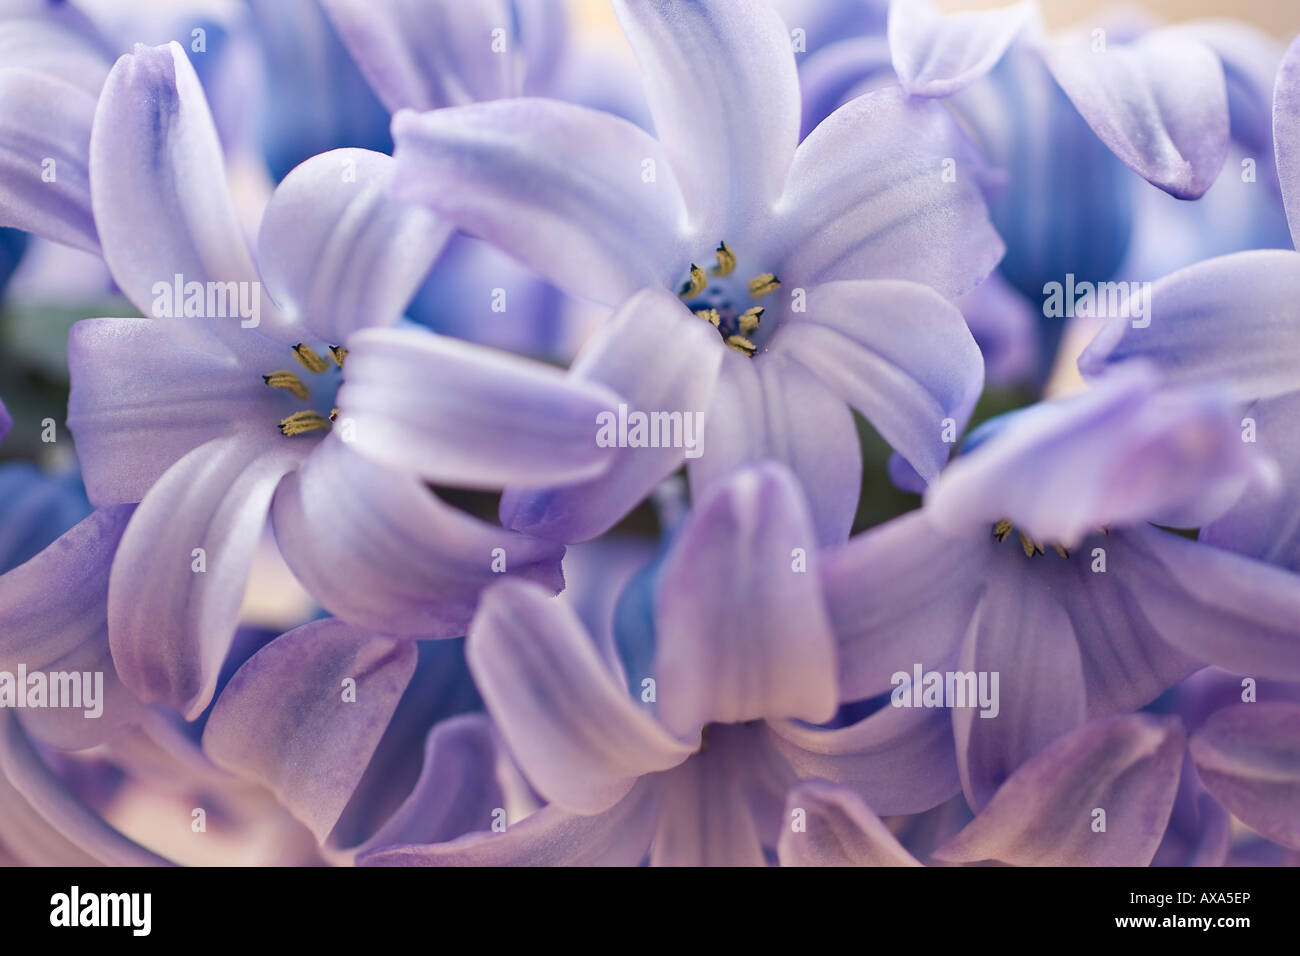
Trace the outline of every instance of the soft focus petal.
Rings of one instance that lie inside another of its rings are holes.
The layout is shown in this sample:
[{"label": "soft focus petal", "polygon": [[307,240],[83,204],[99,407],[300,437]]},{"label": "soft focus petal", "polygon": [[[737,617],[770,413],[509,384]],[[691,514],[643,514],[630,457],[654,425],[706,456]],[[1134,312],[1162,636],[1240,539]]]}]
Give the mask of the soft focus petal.
[{"label": "soft focus petal", "polygon": [[362,775],[416,666],[416,652],[413,643],[383,638],[338,621],[327,620],[310,623],[280,636],[248,660],[233,676],[217,700],[203,734],[203,749],[214,762],[231,772],[264,785],[323,842],[338,819]]},{"label": "soft focus petal", "polygon": [[[595,332],[573,363],[569,374],[575,380],[608,387],[619,398],[601,413],[612,424],[617,424],[621,404],[631,413],[666,413],[680,420],[679,443],[646,448],[609,448],[602,450],[610,460],[609,469],[595,479],[578,484],[543,489],[511,488],[502,500],[501,517],[507,527],[555,540],[580,542],[604,532],[622,518],[660,482],[680,466],[685,455],[696,457],[707,450],[702,425],[709,409],[724,351],[714,330],[685,309],[674,295],[661,290],[644,290],[632,298]],[[696,447],[682,447],[689,439]]]},{"label": "soft focus petal", "polygon": [[920,662],[928,669],[948,670],[954,663],[983,587],[983,567],[988,558],[988,543],[982,539],[952,538],[935,527],[924,510],[917,510],[851,539],[849,543],[828,553],[823,563],[823,587],[838,650],[841,698],[859,701],[891,689],[891,677],[900,670],[910,674],[913,664]]},{"label": "soft focus petal", "polygon": [[[321,0],[322,5],[364,75],[391,112],[406,108],[426,110],[506,97],[518,94],[514,45],[511,4],[506,0]],[[497,29],[501,41],[511,46],[503,53],[494,49]]]},{"label": "soft focus petal", "polygon": [[816,563],[816,542],[808,507],[791,474],[781,467],[766,465],[741,472],[697,504],[675,542],[660,574],[655,605],[656,647],[655,672],[660,714],[666,725],[683,738],[693,737],[708,723],[742,723],[762,717],[791,717],[823,722],[833,716],[837,703],[834,645],[821,596]]},{"label": "soft focus petal", "polygon": [[397,198],[425,205],[458,227],[490,241],[569,292],[614,306],[642,287],[666,286],[688,272],[690,261],[682,236],[686,212],[671,166],[659,143],[629,122],[607,114],[552,100],[518,99],[416,114],[402,111],[394,120]]},{"label": "soft focus petal", "polygon": [[389,193],[395,167],[391,157],[366,150],[340,149],[317,155],[295,169],[277,188],[264,213],[258,240],[261,272],[271,294],[279,305],[328,344],[342,344],[355,329],[397,321],[451,233],[450,229],[421,208],[395,202]]},{"label": "soft focus petal", "polygon": [[387,847],[357,858],[360,865],[419,866],[636,866],[645,858],[659,817],[659,781],[653,778],[638,782],[625,798],[604,813],[582,816],[549,804],[501,832],[476,832],[449,843]]},{"label": "soft focus petal", "polygon": [[1170,384],[1221,384],[1240,400],[1266,398],[1300,389],[1300,370],[1294,360],[1300,349],[1300,253],[1278,250],[1248,251],[1202,262],[1159,280],[1151,288],[1149,325],[1116,316],[1080,356],[1079,367],[1086,376],[1099,375],[1107,365],[1140,358],[1157,366]]},{"label": "soft focus petal", "polygon": [[28,11],[12,10],[0,20],[0,157],[0,223],[98,254],[99,246],[91,209],[88,175],[90,137],[97,98],[112,59],[106,45],[81,12],[68,4],[43,4]]},{"label": "soft focus petal", "polygon": [[[934,854],[948,863],[994,860],[1021,866],[1146,866],[1152,859],[1168,822],[1178,785],[1185,734],[1177,719],[1138,714],[1093,722],[1062,738],[1020,768],[1001,788],[976,819]],[[1096,810],[1105,810],[1105,830],[1098,829]]]},{"label": "soft focus petal", "polygon": [[953,723],[964,792],[971,807],[978,811],[1017,768],[1052,741],[1082,724],[1086,713],[1085,683],[1076,635],[1054,589],[1045,588],[1019,548],[1009,544],[991,551],[985,574],[986,589],[968,629],[956,671],[987,678],[992,706],[967,705],[953,709]]},{"label": "soft focus petal", "polygon": [[1300,851],[1300,705],[1292,702],[1265,702],[1237,706],[1216,712],[1192,737],[1188,748],[1206,789],[1237,818],[1269,840]]},{"label": "soft focus petal", "polygon": [[95,109],[94,96],[50,76],[25,69],[0,68],[0,225],[18,228],[92,253],[100,250],[91,208],[88,166],[90,135]]},{"label": "soft focus petal", "polygon": [[1242,422],[1243,438],[1247,429],[1252,427],[1255,441],[1251,446],[1259,455],[1277,464],[1281,474],[1280,488],[1252,487],[1223,515],[1201,529],[1199,540],[1205,543],[1300,572],[1300,499],[1292,492],[1300,475],[1300,437],[1293,426],[1300,418],[1300,391],[1253,403]]},{"label": "soft focus petal", "polygon": [[947,461],[951,445],[942,439],[946,430],[963,428],[983,387],[984,372],[981,354],[960,312],[935,291],[912,282],[834,282],[811,290],[807,300],[807,321],[788,321],[779,328],[771,348],[786,351],[867,418],[885,440],[903,455],[921,476],[932,480]]},{"label": "soft focus petal", "polygon": [[1223,168],[1230,134],[1226,84],[1220,60],[1207,46],[1177,31],[1156,30],[1130,44],[1112,45],[1098,52],[1091,37],[1057,41],[1044,45],[1043,55],[1055,78],[1096,134],[1123,162],[1147,180],[1179,198],[1194,199],[1203,195]]},{"label": "soft focus petal", "polygon": [[1241,441],[1233,409],[1215,393],[1161,393],[1158,380],[1144,368],[1120,371],[1082,395],[1013,413],[1006,425],[972,451],[959,457],[926,491],[926,506],[937,524],[955,533],[971,533],[1005,518],[1036,540],[1072,547],[1097,527],[1222,512],[1258,474],[1257,464]]},{"label": "soft focus petal", "polygon": [[396,468],[412,471],[433,482],[448,485],[495,488],[515,482],[532,484],[592,477],[610,466],[609,455],[595,443],[599,412],[618,406],[613,393],[603,387],[569,378],[554,368],[413,328],[363,330],[349,339],[345,381],[338,393],[339,421],[359,452]]},{"label": "soft focus petal", "polygon": [[506,581],[486,593],[470,629],[468,655],[472,672],[489,710],[520,767],[541,794],[561,806],[582,813],[602,813],[630,794],[640,776],[679,765],[696,748],[672,737],[631,698],[602,659],[596,645],[570,608],[533,584]]},{"label": "soft focus petal", "polygon": [[725,481],[741,466],[766,461],[781,462],[793,472],[802,486],[813,515],[818,544],[829,547],[848,538],[861,492],[862,454],[856,426],[850,408],[809,370],[782,353],[767,352],[752,360],[730,349],[725,352],[706,426],[703,456],[688,463],[692,493],[698,497]]},{"label": "soft focus petal", "polygon": [[[782,199],[767,257],[785,286],[806,288],[837,279],[893,278],[921,282],[952,298],[970,291],[993,270],[1005,250],[991,224],[978,181],[980,162],[959,126],[940,103],[910,98],[896,87],[865,94],[839,109],[807,137],[798,149]],[[955,177],[944,175],[949,162]]]},{"label": "soft focus petal", "polygon": [[663,775],[660,819],[651,850],[651,862],[653,866],[732,867],[764,865],[765,861],[757,827],[746,798],[749,770],[747,766],[746,728],[719,726],[711,728],[706,748],[682,765]]},{"label": "soft focus petal", "polygon": [[[34,861],[42,865],[85,865],[83,854],[105,865],[132,867],[168,865],[166,860],[125,837],[73,795],[44,763],[20,727],[17,719],[0,710],[0,770],[9,785],[0,784],[5,791],[10,788],[23,798],[28,808],[63,839],[46,834],[43,849],[57,856]],[[10,840],[9,825],[20,823],[7,813],[5,838]],[[65,840],[81,853],[71,854]]]},{"label": "soft focus petal", "polygon": [[[20,716],[25,726],[44,741],[58,747],[78,749],[100,743],[122,724],[138,719],[142,709],[120,682],[109,651],[107,604],[110,570],[114,553],[133,510],[130,506],[119,506],[94,512],[29,561],[0,578],[0,669],[13,673],[21,665],[31,672],[72,672],[79,682],[83,673],[102,674],[102,686],[98,691],[83,684],[79,695],[85,707],[67,709],[56,708],[23,710]],[[98,695],[95,708],[83,695],[88,690]]]},{"label": "soft focus petal", "polygon": [[[782,866],[917,866],[922,865],[900,843],[860,796],[849,789],[820,781],[808,781],[790,790],[777,852]],[[794,829],[796,814],[803,814],[804,829]]]},{"label": "soft focus petal", "polygon": [[781,192],[798,140],[800,113],[799,85],[789,32],[767,0],[616,0],[615,8],[628,39],[638,57],[655,126],[685,192],[694,227],[712,241],[728,240],[738,249],[762,222]]},{"label": "soft focus petal", "polygon": [[1143,587],[1134,591],[1143,612],[1167,643],[1193,658],[1233,672],[1288,681],[1300,681],[1300,576],[1175,534],[1151,528],[1129,530],[1125,537],[1145,560],[1134,561],[1133,571],[1143,577]]},{"label": "soft focus petal", "polygon": [[490,828],[493,810],[504,806],[505,800],[495,775],[497,752],[490,721],[484,714],[466,714],[438,723],[428,734],[420,777],[410,795],[375,834],[361,847],[361,852],[399,845],[443,843],[471,832]]},{"label": "soft focus petal", "polygon": [[220,668],[230,646],[256,545],[261,537],[273,493],[282,476],[298,464],[304,447],[273,432],[265,440],[240,433],[208,442],[188,453],[164,474],[135,511],[114,559],[109,588],[108,617],[113,658],[124,683],[144,702],[165,702],[192,720],[206,707],[215,689]]},{"label": "soft focus petal", "polygon": [[157,319],[105,318],[80,321],[71,330],[68,353],[71,384],[67,424],[75,437],[88,495],[97,506],[140,501],[162,474],[183,456],[206,442],[231,434],[242,425],[260,420],[268,431],[298,407],[288,393],[267,387],[256,372],[245,367],[228,353],[203,347],[208,343],[190,338],[193,324],[202,319]]},{"label": "soft focus petal", "polygon": [[277,489],[272,511],[277,541],[292,572],[329,612],[344,620],[383,633],[425,637],[456,637],[464,634],[483,588],[503,578],[502,567],[511,575],[532,581],[554,592],[562,589],[562,546],[517,535],[481,521],[441,501],[419,479],[375,463],[357,453],[335,435],[331,435]]},{"label": "soft focus petal", "polygon": [[888,32],[894,68],[903,87],[911,94],[934,97],[948,96],[987,74],[998,61],[1014,39],[1037,19],[1037,9],[1031,1],[992,10],[971,11],[942,16],[928,0],[893,0],[889,11]]},{"label": "soft focus petal", "polygon": [[98,105],[91,140],[91,194],[104,258],[120,288],[141,312],[151,316],[155,283],[170,283],[178,273],[188,282],[258,281],[238,220],[226,180],[221,148],[203,90],[183,49],[175,42],[158,47],[137,46],[134,53],[121,58],[110,73]]},{"label": "soft focus petal", "polygon": [[785,774],[787,788],[802,779],[820,778],[851,788],[880,815],[920,813],[944,802],[961,790],[953,743],[950,712],[942,708],[910,708],[887,706],[848,727],[827,730],[790,721],[767,722],[762,730],[779,773]]},{"label": "soft focus petal", "polygon": [[803,61],[800,67],[800,82],[803,101],[802,140],[823,120],[849,100],[871,89],[892,85],[897,82],[892,66],[888,40],[884,36],[847,34],[847,38],[828,45]]},{"label": "soft focus petal", "polygon": [[1300,249],[1300,37],[1288,49],[1278,70],[1274,92],[1273,115],[1273,136],[1278,175],[1293,241]]}]

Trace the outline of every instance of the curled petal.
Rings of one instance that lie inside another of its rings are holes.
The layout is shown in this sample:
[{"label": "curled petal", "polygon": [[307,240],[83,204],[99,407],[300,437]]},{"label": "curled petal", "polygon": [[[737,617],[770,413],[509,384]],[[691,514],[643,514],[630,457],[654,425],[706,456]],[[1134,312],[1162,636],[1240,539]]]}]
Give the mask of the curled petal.
[{"label": "curled petal", "polygon": [[327,620],[310,623],[280,636],[254,655],[235,674],[219,696],[204,730],[203,747],[208,756],[223,768],[264,785],[323,842],[339,818],[368,763],[416,666],[416,651],[413,643],[383,638],[337,621]]},{"label": "curled petal", "polygon": [[1178,788],[1185,734],[1177,718],[1136,714],[1091,722],[1062,738],[1017,770],[973,821],[934,854],[937,859],[953,863],[992,860],[1023,866],[1145,866],[1152,860],[1166,828]]}]

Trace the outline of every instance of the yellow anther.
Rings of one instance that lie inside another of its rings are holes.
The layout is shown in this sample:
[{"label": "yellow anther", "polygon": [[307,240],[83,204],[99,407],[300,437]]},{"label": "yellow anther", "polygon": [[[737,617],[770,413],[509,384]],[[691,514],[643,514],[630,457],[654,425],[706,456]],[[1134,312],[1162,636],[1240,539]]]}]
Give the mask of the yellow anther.
[{"label": "yellow anther", "polygon": [[1031,557],[1045,553],[1040,545],[1022,532],[1018,532],[1019,537],[1022,549],[1027,557]]},{"label": "yellow anther", "polygon": [[751,296],[755,298],[760,298],[774,291],[779,287],[780,283],[776,276],[771,273],[765,273],[750,280],[748,285]]},{"label": "yellow anther", "polygon": [[299,411],[282,419],[279,426],[282,434],[289,437],[313,431],[330,430],[330,421],[315,411]]},{"label": "yellow anther", "polygon": [[334,407],[331,411],[329,417],[329,422],[336,422],[340,413],[339,407]]},{"label": "yellow anther", "polygon": [[1014,526],[1009,519],[1001,519],[995,524],[993,532],[994,537],[1000,542],[1004,541]]},{"label": "yellow anther", "polygon": [[741,334],[747,336],[751,334],[759,326],[760,320],[765,311],[764,307],[753,307],[740,315],[738,318],[738,327]]},{"label": "yellow anther", "polygon": [[299,343],[293,347],[293,351],[298,361],[310,372],[319,374],[325,371],[329,366],[325,360],[309,346]]},{"label": "yellow anther", "polygon": [[688,300],[696,297],[702,293],[707,286],[707,277],[703,269],[693,263],[690,268],[690,277],[688,282],[684,283],[680,293],[680,297]]},{"label": "yellow anther", "polygon": [[1070,554],[1068,549],[1059,544],[1054,544],[1053,546],[1057,554],[1063,558],[1069,558]]},{"label": "yellow anther", "polygon": [[267,375],[262,376],[264,381],[269,387],[286,389],[297,398],[304,401],[309,398],[309,389],[295,373],[285,370],[280,370]]},{"label": "yellow anther", "polygon": [[724,240],[716,250],[717,264],[713,270],[714,274],[723,278],[728,277],[735,270],[737,263],[735,255]]},{"label": "yellow anther", "polygon": [[714,308],[698,310],[695,314],[707,321],[716,328],[720,326],[720,313]]},{"label": "yellow anther", "polygon": [[345,359],[349,353],[346,348],[339,346],[330,346],[329,351],[332,358],[339,367],[343,367]]},{"label": "yellow anther", "polygon": [[725,339],[727,345],[734,349],[747,355],[752,356],[757,350],[755,345],[748,339],[740,335],[731,335]]}]

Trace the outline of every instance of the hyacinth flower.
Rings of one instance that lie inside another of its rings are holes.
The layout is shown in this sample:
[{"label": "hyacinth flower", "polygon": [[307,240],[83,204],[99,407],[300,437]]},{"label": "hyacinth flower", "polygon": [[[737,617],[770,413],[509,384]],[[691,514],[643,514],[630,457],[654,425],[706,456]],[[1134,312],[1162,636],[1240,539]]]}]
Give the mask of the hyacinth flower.
[{"label": "hyacinth flower", "polygon": [[815,535],[808,507],[793,476],[781,466],[766,463],[739,471],[694,507],[669,547],[642,630],[649,642],[627,657],[586,630],[571,607],[528,582],[503,582],[486,592],[468,638],[467,656],[476,684],[510,754],[547,805],[499,833],[484,827],[450,842],[394,845],[364,853],[357,862],[373,865],[420,865],[538,863],[636,865],[648,856],[655,865],[762,865],[775,842],[783,796],[796,780],[815,777],[849,785],[883,813],[911,813],[937,805],[957,790],[945,717],[885,708],[845,727],[819,727],[837,714],[836,655],[817,581]]},{"label": "hyacinth flower", "polygon": [[1053,740],[1089,719],[1140,708],[1205,663],[1286,681],[1300,678],[1300,580],[1293,574],[1163,529],[1197,527],[1229,506],[1247,488],[1275,477],[1242,443],[1230,405],[1219,395],[1162,391],[1158,376],[1134,366],[1067,400],[1033,406],[989,423],[925,493],[924,507],[862,534],[828,556],[823,577],[840,654],[841,694],[847,700],[867,698],[899,686],[894,675],[948,671],[1000,673],[1000,711],[987,720],[968,707],[953,710],[953,727],[966,800],[978,812],[1014,769]]},{"label": "hyacinth flower", "polygon": [[[1112,319],[1081,355],[1078,366],[1085,376],[1096,376],[1115,364],[1136,359],[1158,366],[1173,386],[1207,382],[1227,389],[1234,398],[1249,405],[1241,422],[1244,438],[1264,456],[1279,462],[1287,485],[1293,487],[1300,472],[1300,442],[1296,441],[1293,424],[1300,411],[1300,379],[1295,358],[1300,354],[1300,254],[1293,249],[1247,251],[1205,261],[1172,274],[1152,284],[1150,323],[1140,328],[1118,318]],[[1300,512],[1294,495],[1271,496],[1257,490],[1246,494],[1234,508],[1201,530],[1202,541],[1300,571]],[[1276,163],[1293,245],[1300,248],[1300,43],[1291,45],[1276,76],[1273,116]]]},{"label": "hyacinth flower", "polygon": [[[576,358],[571,377],[607,385],[629,409],[705,416],[702,454],[689,460],[692,481],[700,491],[746,461],[778,460],[790,467],[808,489],[820,541],[844,539],[856,507],[861,459],[850,403],[922,474],[933,476],[946,458],[945,420],[964,421],[982,385],[981,359],[959,312],[945,300],[977,286],[1002,255],[977,186],[978,166],[961,131],[939,104],[909,99],[895,88],[855,100],[799,144],[799,87],[788,30],[766,0],[619,2],[614,6],[640,62],[659,139],[607,114],[543,98],[506,100],[395,117],[396,196],[430,207],[464,230],[488,240],[574,295],[617,309]],[[565,486],[515,485],[501,503],[506,526],[558,540],[583,540],[606,530],[686,458],[681,447],[620,448],[604,478]]]},{"label": "hyacinth flower", "polygon": [[[992,861],[1021,866],[1144,866],[1151,863],[1165,833],[1178,790],[1186,733],[1177,718],[1135,714],[1098,719],[1060,737],[1014,770],[972,821],[928,855],[930,864],[945,865]],[[778,852],[782,866],[912,866],[921,865],[859,795],[846,788],[812,780],[791,790]]]},{"label": "hyacinth flower", "polygon": [[[808,55],[801,64],[806,129],[850,97],[897,81],[913,96],[945,99],[972,128],[977,144],[1005,181],[990,188],[991,215],[1008,248],[998,274],[1037,307],[1047,282],[1063,282],[1067,272],[1094,282],[1112,279],[1131,258],[1130,268],[1148,268],[1155,259],[1129,244],[1137,227],[1140,240],[1173,217],[1143,180],[1182,200],[1205,194],[1223,166],[1230,138],[1253,156],[1260,157],[1258,59],[1263,41],[1243,30],[1227,31],[1203,23],[1156,29],[1121,21],[1057,36],[1045,36],[1035,3],[1020,3],[996,10],[940,15],[927,0],[904,0],[890,4],[887,28],[854,35]],[[1256,209],[1249,232],[1232,240],[1233,230],[1215,225],[1206,243],[1237,242],[1241,248],[1268,244],[1275,231],[1262,190],[1238,184],[1235,170],[1221,178],[1223,199],[1199,217],[1231,208],[1230,222],[1240,218],[1238,206],[1248,200]],[[988,357],[998,359],[1007,347],[997,319],[999,303],[980,296],[960,304]],[[1038,317],[1039,330],[1021,329],[1011,351],[1035,350],[1038,378],[1049,371],[1064,324],[1059,317]],[[1174,255],[1167,233],[1155,236],[1158,255]],[[1021,372],[1018,364],[998,375]]]},{"label": "hyacinth flower", "polygon": [[[493,0],[472,3],[450,0],[326,0],[322,5],[336,32],[388,111],[428,110],[524,95],[550,97],[612,112],[645,126],[645,108],[635,69],[608,63],[602,51],[574,41],[564,0]],[[584,317],[555,287],[484,242],[459,234],[451,238],[448,247],[409,305],[410,318],[444,334],[521,353],[560,359],[567,364],[582,336]]]},{"label": "hyacinth flower", "polygon": [[[143,702],[166,701],[190,718],[203,709],[231,636],[253,550],[269,512],[287,562],[314,597],[336,616],[390,633],[439,638],[463,633],[479,589],[505,568],[558,590],[560,549],[473,520],[429,494],[422,481],[485,488],[544,475],[578,477],[606,467],[591,439],[591,421],[613,398],[604,388],[567,381],[553,370],[413,329],[365,330],[394,322],[448,232],[423,210],[397,206],[387,198],[392,162],[383,155],[354,150],[325,154],[300,167],[280,186],[267,208],[259,235],[260,273],[235,222],[216,138],[201,90],[184,54],[176,45],[138,50],[116,64],[99,103],[91,145],[91,194],[104,257],[118,285],[147,318],[83,320],[70,334],[70,417],[90,501],[101,509],[139,502],[115,553],[108,603],[109,630],[117,672]],[[263,280],[275,302],[259,298]]]}]

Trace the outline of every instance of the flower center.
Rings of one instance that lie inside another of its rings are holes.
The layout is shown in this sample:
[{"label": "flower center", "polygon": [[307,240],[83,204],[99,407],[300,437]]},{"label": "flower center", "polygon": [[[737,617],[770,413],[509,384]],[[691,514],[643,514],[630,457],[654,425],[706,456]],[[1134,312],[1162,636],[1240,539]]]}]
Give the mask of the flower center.
[{"label": "flower center", "polygon": [[[1021,531],[1016,531],[1020,544],[1025,556],[1030,558],[1046,554],[1043,545]],[[1009,519],[1001,519],[994,525],[993,532],[994,537],[1000,542],[1004,541],[1015,528]],[[1068,549],[1059,544],[1050,544],[1059,556],[1066,558],[1071,557]]]},{"label": "flower center", "polygon": [[748,356],[753,356],[758,350],[760,324],[766,309],[758,302],[779,288],[780,282],[773,273],[764,272],[746,280],[738,277],[736,256],[724,240],[716,250],[716,264],[707,271],[696,264],[691,265],[679,295],[692,312],[715,327],[726,345]]},{"label": "flower center", "polygon": [[334,364],[324,358],[308,345],[300,343],[292,348],[292,352],[298,363],[312,375],[305,381],[294,371],[280,370],[261,376],[267,386],[284,390],[311,407],[293,413],[280,420],[279,429],[287,438],[313,432],[329,430],[338,413],[334,402],[339,383],[339,375],[348,351],[340,346],[329,346],[328,352]]}]

